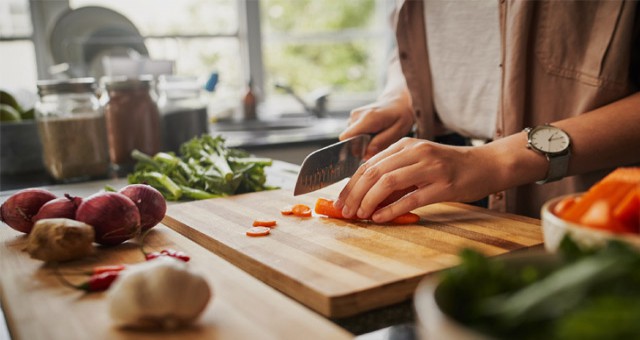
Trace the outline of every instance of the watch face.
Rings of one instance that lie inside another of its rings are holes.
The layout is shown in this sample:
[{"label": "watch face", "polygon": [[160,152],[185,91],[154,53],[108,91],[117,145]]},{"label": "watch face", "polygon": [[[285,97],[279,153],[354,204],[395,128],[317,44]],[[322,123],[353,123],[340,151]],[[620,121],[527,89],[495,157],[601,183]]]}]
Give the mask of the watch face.
[{"label": "watch face", "polygon": [[559,153],[565,151],[569,146],[569,137],[563,130],[550,126],[541,126],[535,128],[529,135],[531,145],[538,150],[547,153]]}]

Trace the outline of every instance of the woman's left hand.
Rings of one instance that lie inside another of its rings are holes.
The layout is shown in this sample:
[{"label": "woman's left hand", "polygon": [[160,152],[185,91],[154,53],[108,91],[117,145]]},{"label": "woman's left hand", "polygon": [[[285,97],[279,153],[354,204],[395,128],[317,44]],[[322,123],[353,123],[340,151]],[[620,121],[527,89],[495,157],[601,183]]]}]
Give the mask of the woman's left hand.
[{"label": "woman's left hand", "polygon": [[[383,223],[414,209],[432,203],[447,201],[469,202],[480,199],[497,190],[495,177],[500,169],[479,147],[470,147],[450,146],[413,138],[403,138],[370,159],[360,167],[344,187],[335,203],[336,208],[341,209],[346,218],[372,219],[376,223]],[[400,198],[387,205],[387,197],[396,196],[399,192],[403,193]]]}]

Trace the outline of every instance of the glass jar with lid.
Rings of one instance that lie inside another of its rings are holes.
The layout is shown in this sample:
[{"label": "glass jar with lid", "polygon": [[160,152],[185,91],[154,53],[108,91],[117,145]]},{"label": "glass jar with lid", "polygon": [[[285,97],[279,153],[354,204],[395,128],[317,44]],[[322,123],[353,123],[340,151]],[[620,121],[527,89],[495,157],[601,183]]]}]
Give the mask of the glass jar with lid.
[{"label": "glass jar with lid", "polygon": [[160,116],[153,87],[153,76],[141,76],[136,78],[128,77],[106,77],[102,79],[104,90],[102,99],[104,106],[107,125],[107,132],[109,143],[109,154],[116,171],[128,171],[132,169],[135,162],[131,155],[133,150],[138,150],[151,156],[160,151],[161,137]]},{"label": "glass jar with lid", "polygon": [[67,80],[44,80],[37,83],[39,99],[35,106],[36,120],[38,131],[42,146],[43,160],[46,170],[55,180],[68,181],[101,177],[106,176],[109,170],[109,159],[105,117],[96,94],[96,83],[94,78],[79,78]]},{"label": "glass jar with lid", "polygon": [[199,137],[201,134],[208,133],[208,125],[207,106],[202,96],[202,89],[195,77],[166,75],[159,76],[158,90],[160,94],[158,102],[161,114],[162,130],[162,149],[166,151],[178,152],[181,144],[195,137]]}]

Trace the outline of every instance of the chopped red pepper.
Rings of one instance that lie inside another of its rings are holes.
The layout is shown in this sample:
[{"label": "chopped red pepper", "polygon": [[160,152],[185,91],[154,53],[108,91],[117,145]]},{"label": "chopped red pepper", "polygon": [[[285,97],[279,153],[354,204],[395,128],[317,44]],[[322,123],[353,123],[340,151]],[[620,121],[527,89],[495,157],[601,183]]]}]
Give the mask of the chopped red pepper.
[{"label": "chopped red pepper", "polygon": [[107,272],[103,272],[96,274],[92,275],[87,281],[81,284],[76,286],[76,288],[89,292],[99,292],[106,291],[111,285],[118,277],[121,271],[109,271]]},{"label": "chopped red pepper", "polygon": [[94,275],[103,273],[108,272],[119,272],[125,269],[127,267],[124,265],[103,265],[105,266],[100,266],[94,267],[90,273],[88,274]]},{"label": "chopped red pepper", "polygon": [[183,252],[172,249],[165,249],[160,252],[156,252],[146,253],[145,255],[146,261],[151,260],[161,256],[167,256],[175,258],[185,262],[189,262],[190,260],[190,256]]},{"label": "chopped red pepper", "polygon": [[86,292],[101,292],[107,290],[120,274],[120,271],[108,271],[92,274],[88,280],[82,283],[76,285],[70,282],[66,279],[58,272],[56,271],[58,275],[59,280],[64,284],[72,288],[85,291]]}]

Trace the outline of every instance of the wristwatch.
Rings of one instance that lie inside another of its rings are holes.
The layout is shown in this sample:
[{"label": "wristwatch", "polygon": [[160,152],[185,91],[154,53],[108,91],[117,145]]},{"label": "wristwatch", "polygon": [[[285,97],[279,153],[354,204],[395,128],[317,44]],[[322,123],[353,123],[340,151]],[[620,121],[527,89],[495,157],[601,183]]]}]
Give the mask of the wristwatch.
[{"label": "wristwatch", "polygon": [[561,129],[551,125],[546,124],[530,128],[525,128],[524,131],[528,133],[527,140],[527,148],[531,149],[545,156],[549,162],[549,166],[546,178],[535,183],[542,184],[562,179],[567,174],[570,156],[570,138],[568,134]]}]

